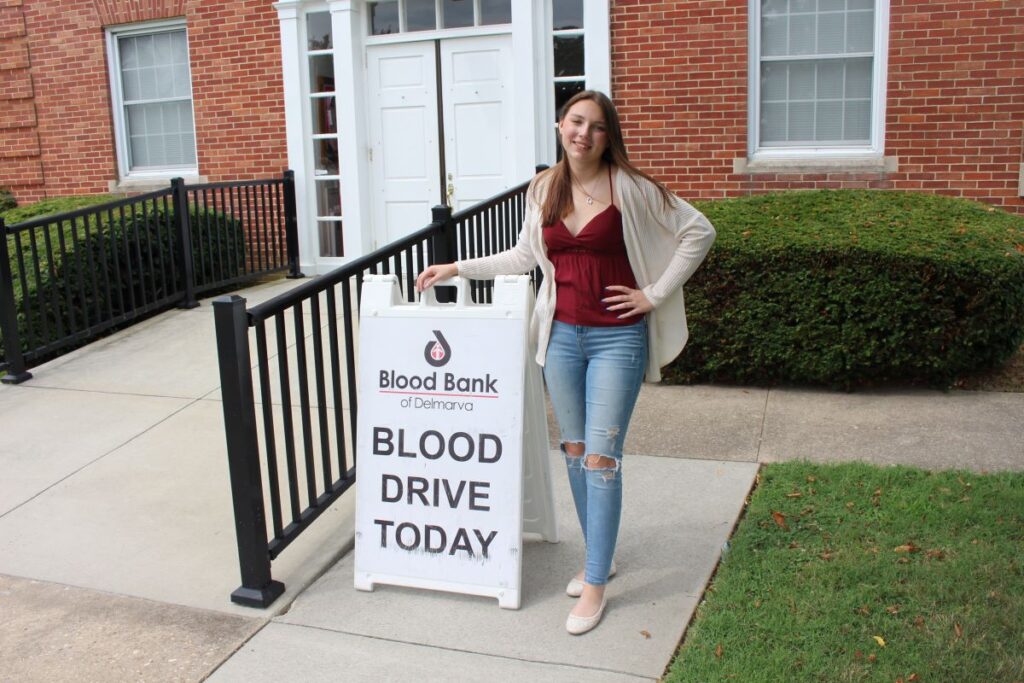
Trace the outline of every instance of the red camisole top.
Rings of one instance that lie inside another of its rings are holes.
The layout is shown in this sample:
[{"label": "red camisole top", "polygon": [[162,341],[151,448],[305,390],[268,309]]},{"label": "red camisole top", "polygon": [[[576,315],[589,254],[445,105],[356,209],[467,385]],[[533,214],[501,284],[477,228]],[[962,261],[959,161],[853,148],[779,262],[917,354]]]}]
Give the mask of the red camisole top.
[{"label": "red camisole top", "polygon": [[[622,216],[616,206],[611,205],[595,216],[573,237],[561,219],[553,226],[544,226],[543,235],[548,256],[553,264],[556,290],[556,304],[554,319],[569,324],[589,326],[615,326],[636,324],[640,318],[636,316],[620,319],[621,311],[608,311],[601,299],[619,292],[604,289],[610,285],[621,285],[632,288],[638,287],[628,259],[623,236]],[[609,185],[611,186],[611,170],[609,166]]]}]

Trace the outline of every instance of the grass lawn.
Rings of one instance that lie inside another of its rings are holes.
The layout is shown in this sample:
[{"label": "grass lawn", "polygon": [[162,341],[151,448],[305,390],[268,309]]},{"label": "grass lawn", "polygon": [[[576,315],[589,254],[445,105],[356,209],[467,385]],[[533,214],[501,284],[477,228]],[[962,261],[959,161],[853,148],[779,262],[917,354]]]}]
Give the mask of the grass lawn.
[{"label": "grass lawn", "polygon": [[706,596],[664,681],[670,682],[763,681],[1003,682],[1024,681],[1024,473],[974,474],[959,472],[930,472],[907,467],[878,467],[860,464],[822,465],[796,462],[767,465]]}]

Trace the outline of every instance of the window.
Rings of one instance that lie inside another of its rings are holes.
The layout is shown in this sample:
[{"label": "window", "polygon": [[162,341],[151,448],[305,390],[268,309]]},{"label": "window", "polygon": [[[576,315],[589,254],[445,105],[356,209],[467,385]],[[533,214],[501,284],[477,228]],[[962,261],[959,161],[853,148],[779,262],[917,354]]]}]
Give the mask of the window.
[{"label": "window", "polygon": [[190,70],[187,36],[183,21],[171,21],[113,29],[108,34],[115,127],[121,177],[197,173]]},{"label": "window", "polygon": [[380,35],[441,29],[452,29],[511,23],[511,0],[373,0],[369,5],[369,35]]},{"label": "window", "polygon": [[342,221],[339,156],[339,133],[337,123],[337,106],[335,94],[334,51],[331,16],[330,12],[312,12],[305,15],[306,53],[309,77],[308,86],[309,110],[311,115],[309,141],[312,147],[312,172],[315,212],[320,256],[343,256]]},{"label": "window", "polygon": [[877,12],[874,0],[752,0],[760,29],[754,38],[757,80],[752,86],[752,103],[756,116],[754,151],[867,152],[879,148],[880,126],[877,120],[882,90],[876,81],[884,76],[877,60],[884,37],[876,39]]}]

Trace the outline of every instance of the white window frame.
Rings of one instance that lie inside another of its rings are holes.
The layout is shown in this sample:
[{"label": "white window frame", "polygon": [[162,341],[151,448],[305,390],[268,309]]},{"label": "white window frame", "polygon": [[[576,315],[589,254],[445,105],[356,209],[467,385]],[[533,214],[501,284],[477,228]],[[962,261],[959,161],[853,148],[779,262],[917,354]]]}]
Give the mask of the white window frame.
[{"label": "white window frame", "polygon": [[881,159],[884,153],[888,46],[889,42],[889,0],[875,0],[872,83],[871,127],[869,144],[853,146],[820,146],[762,147],[760,143],[760,68],[761,0],[749,0],[749,14],[750,18],[748,34],[748,155],[751,162],[798,160],[817,161],[829,159],[861,159],[868,157]]},{"label": "white window frame", "polygon": [[127,130],[124,118],[124,106],[118,38],[126,36],[144,35],[165,32],[169,30],[184,30],[186,34],[186,49],[189,59],[191,80],[191,58],[186,21],[183,17],[106,28],[108,67],[108,73],[112,103],[112,110],[119,178],[123,180],[168,178],[182,176],[198,176],[198,141],[195,134],[195,112],[194,93],[190,82],[190,105],[192,109],[193,135],[196,163],[191,165],[177,165],[160,168],[147,168],[143,170],[131,170]]}]

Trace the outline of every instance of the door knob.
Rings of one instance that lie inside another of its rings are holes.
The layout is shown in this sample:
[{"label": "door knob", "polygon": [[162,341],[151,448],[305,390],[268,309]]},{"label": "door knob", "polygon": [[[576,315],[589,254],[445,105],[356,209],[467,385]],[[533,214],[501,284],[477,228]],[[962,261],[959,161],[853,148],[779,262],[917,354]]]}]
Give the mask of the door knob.
[{"label": "door knob", "polygon": [[454,183],[452,182],[453,178],[452,172],[447,174],[448,181],[446,189],[446,205],[450,207],[452,206],[452,201],[455,191]]}]

